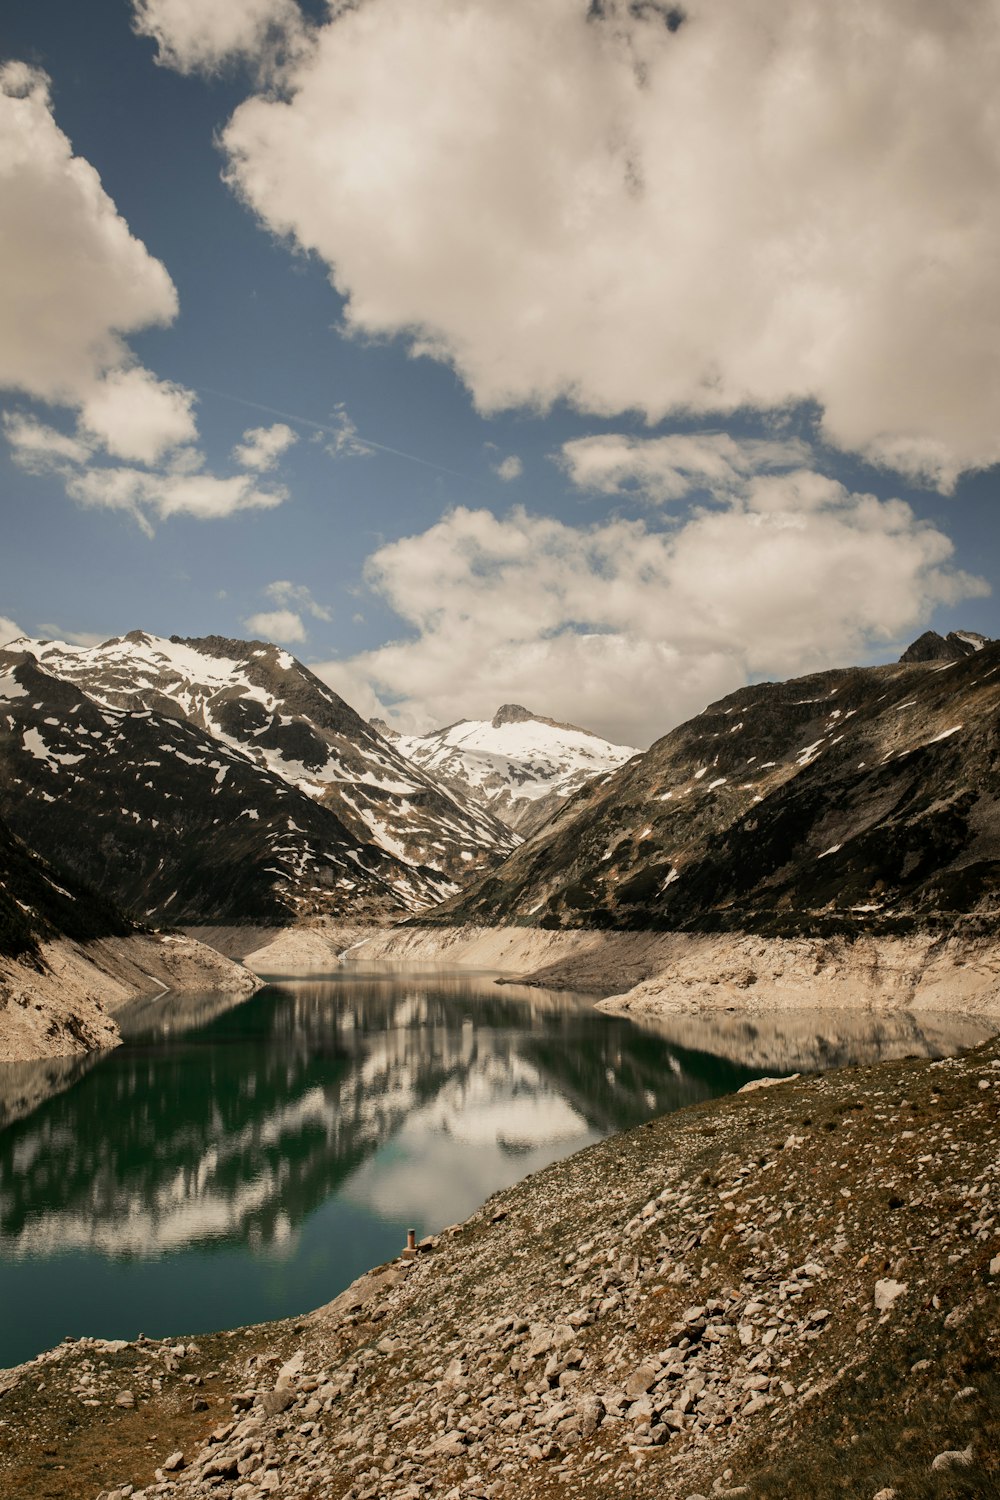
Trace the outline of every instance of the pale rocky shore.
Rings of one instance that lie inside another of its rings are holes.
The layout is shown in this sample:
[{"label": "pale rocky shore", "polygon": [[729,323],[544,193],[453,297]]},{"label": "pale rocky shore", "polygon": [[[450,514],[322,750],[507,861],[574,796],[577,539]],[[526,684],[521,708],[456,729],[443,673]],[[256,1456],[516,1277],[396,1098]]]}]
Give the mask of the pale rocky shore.
[{"label": "pale rocky shore", "polygon": [[690,1011],[731,1010],[750,1016],[797,1010],[853,1009],[1000,1016],[1000,939],[926,935],[776,939],[746,934],[703,934],[544,929],[514,926],[493,928],[420,926],[408,924],[377,933],[352,947],[350,959],[430,963],[499,970],[520,982],[555,989],[572,989],[601,995],[600,1008],[646,1017]]},{"label": "pale rocky shore", "polygon": [[77,943],[64,938],[41,943],[37,955],[19,959],[0,957],[0,1064],[75,1055],[118,1046],[122,1037],[114,1013],[138,996],[176,991],[221,991],[250,994],[260,984],[254,975],[215,950],[182,935],[137,934]]},{"label": "pale rocky shore", "polygon": [[0,1493],[50,1500],[519,1500],[565,1495],[591,1500],[664,1500],[743,1495],[769,1500],[893,1500],[996,1495],[1000,1489],[1000,1042],[993,1040],[953,1060],[903,1060],[781,1082],[671,1114],[554,1165],[493,1198],[465,1223],[429,1237],[412,1256],[375,1269],[328,1305],[299,1319],[216,1334],[131,1342],[71,1341],[0,1377]]}]

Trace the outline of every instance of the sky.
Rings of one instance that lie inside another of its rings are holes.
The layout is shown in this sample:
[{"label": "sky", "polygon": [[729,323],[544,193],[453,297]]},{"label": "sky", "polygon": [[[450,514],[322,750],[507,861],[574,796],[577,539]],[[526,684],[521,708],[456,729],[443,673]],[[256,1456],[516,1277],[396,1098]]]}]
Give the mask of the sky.
[{"label": "sky", "polygon": [[1000,424],[1000,2],[923,0],[591,0],[227,0],[7,0],[0,13],[0,632],[95,642],[130,631],[278,640],[360,710],[417,733],[514,702],[639,747],[745,682],[892,659],[926,627],[998,635]]}]

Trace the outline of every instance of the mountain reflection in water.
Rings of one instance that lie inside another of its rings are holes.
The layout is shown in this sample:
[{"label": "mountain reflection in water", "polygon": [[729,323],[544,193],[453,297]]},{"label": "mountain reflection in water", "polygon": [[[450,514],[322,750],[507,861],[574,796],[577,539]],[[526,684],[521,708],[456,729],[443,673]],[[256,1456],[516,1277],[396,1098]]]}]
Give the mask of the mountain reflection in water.
[{"label": "mountain reflection in water", "polygon": [[[330,978],[284,982],[243,1001],[221,996],[168,996],[123,1011],[125,1046],[100,1058],[0,1068],[0,1146],[0,1366],[22,1359],[68,1334],[183,1333],[297,1313],[328,1300],[364,1270],[397,1252],[410,1225],[422,1234],[464,1217],[493,1192],[562,1156],[647,1118],[734,1089],[767,1069],[763,1056],[688,1023],[679,1036],[599,1013],[586,998],[494,984],[485,976],[357,974],[347,969]],[[781,1045],[782,1071],[837,1060],[805,1025]],[[869,1039],[854,1025],[850,1053],[877,1057],[893,1044],[879,1025]],[[947,1050],[948,1038],[936,1033],[928,1049]],[[907,1049],[922,1050],[907,1031]]]}]

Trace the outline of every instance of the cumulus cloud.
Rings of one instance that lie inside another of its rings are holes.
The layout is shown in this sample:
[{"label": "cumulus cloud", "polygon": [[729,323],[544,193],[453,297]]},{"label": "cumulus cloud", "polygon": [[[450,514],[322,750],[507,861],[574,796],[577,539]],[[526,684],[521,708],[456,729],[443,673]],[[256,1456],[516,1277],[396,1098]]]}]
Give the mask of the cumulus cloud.
[{"label": "cumulus cloud", "polygon": [[25,634],[13,620],[0,614],[0,647],[15,639]]},{"label": "cumulus cloud", "polygon": [[644,439],[622,434],[594,435],[564,443],[558,460],[575,486],[608,495],[635,493],[655,503],[682,499],[698,488],[717,494],[731,491],[757,470],[798,468],[810,457],[808,447],[800,441],[736,439],[725,433],[694,433]]},{"label": "cumulus cloud", "polygon": [[167,451],[195,440],[197,429],[193,415],[194,393],[172,382],[160,381],[146,369],[130,368],[109,372],[82,401],[81,426],[84,432],[95,437],[111,455],[125,459],[154,465]]},{"label": "cumulus cloud", "polygon": [[248,429],[243,433],[242,443],[234,447],[232,456],[237,463],[244,467],[260,471],[272,469],[282,454],[298,440],[298,435],[286,423],[280,423]]},{"label": "cumulus cloud", "polygon": [[[49,401],[77,406],[100,397],[104,376],[131,361],[122,337],[141,329],[169,324],[177,313],[177,294],[166,270],[129,231],[91,164],[73,154],[71,144],[53,119],[46,75],[17,61],[0,67],[0,188],[4,203],[4,230],[0,240],[0,385]],[[134,372],[153,382],[148,372]]]},{"label": "cumulus cloud", "polygon": [[133,0],[135,31],[157,41],[156,62],[184,73],[201,72],[212,73],[234,58],[262,60],[297,43],[303,36],[303,17],[293,0]]},{"label": "cumulus cloud", "polygon": [[1000,142],[993,103],[1000,56],[1000,8],[991,0],[944,7],[935,0],[687,0],[683,13],[616,0],[506,0],[369,0],[337,6],[286,78],[284,91],[247,99],[224,132],[231,182],[269,227],[323,257],[345,302],[345,327],[362,335],[403,335],[414,350],[452,363],[484,410],[566,398],[597,414],[636,409],[653,421],[679,409],[703,413],[817,401],[825,439],[947,490],[961,471],[1000,460],[996,413],[1000,396]]},{"label": "cumulus cloud", "polygon": [[951,542],[902,503],[850,492],[834,481],[806,472],[755,477],[723,507],[695,512],[674,530],[656,531],[643,521],[617,520],[580,528],[517,509],[504,519],[483,510],[456,509],[425,532],[383,546],[367,561],[367,581],[406,623],[407,637],[350,659],[315,668],[335,689],[364,712],[389,712],[404,728],[423,729],[464,717],[489,716],[501,701],[517,700],[560,719],[584,723],[618,741],[642,745],[755,674],[782,677],[856,659],[876,644],[896,641],[924,624],[935,605],[988,592],[985,583],[953,568]]},{"label": "cumulus cloud", "polygon": [[204,458],[195,447],[194,393],[136,364],[123,336],[151,326],[171,323],[177,312],[177,294],[165,269],[130,232],[88,161],[73,155],[71,144],[54,119],[45,74],[15,61],[0,68],[0,180],[5,212],[0,244],[0,386],[75,412],[76,430],[71,434],[20,409],[3,413],[3,427],[14,461],[27,472],[61,477],[70,496],[83,505],[120,509],[133,515],[148,532],[154,518],[185,514],[207,519],[280,504],[288,495],[280,486],[262,490],[253,474],[219,477],[204,470]]},{"label": "cumulus cloud", "polygon": [[188,515],[201,520],[219,520],[241,511],[275,508],[287,499],[287,491],[282,487],[266,490],[258,488],[254,476],[245,474],[221,477],[205,472],[154,472],[124,466],[116,467],[93,466],[65,476],[66,488],[71,497],[84,506],[122,510],[131,515],[149,535],[153,530],[151,516],[163,519],[179,515]]},{"label": "cumulus cloud", "polygon": [[300,615],[294,611],[286,609],[256,613],[246,618],[244,624],[255,636],[262,639],[284,643],[303,642],[306,638],[306,630]]},{"label": "cumulus cloud", "polygon": [[494,471],[500,479],[506,482],[510,482],[520,478],[523,473],[523,463],[518,455],[508,455],[494,465]]},{"label": "cumulus cloud", "polygon": [[65,463],[84,464],[92,457],[92,445],[83,440],[61,432],[31,416],[18,412],[7,412],[3,414],[3,431],[12,450],[12,456],[19,467],[30,473],[47,473],[54,467]]},{"label": "cumulus cloud", "polygon": [[288,580],[277,580],[265,585],[264,594],[279,606],[294,606],[321,621],[331,621],[332,611],[315,600],[307,586],[295,584]]}]

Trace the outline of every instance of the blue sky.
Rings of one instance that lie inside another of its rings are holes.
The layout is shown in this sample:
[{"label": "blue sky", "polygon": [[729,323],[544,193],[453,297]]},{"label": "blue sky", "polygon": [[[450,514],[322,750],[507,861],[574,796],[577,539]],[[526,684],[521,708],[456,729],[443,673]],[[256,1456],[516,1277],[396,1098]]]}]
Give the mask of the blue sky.
[{"label": "blue sky", "polygon": [[[973,3],[961,25],[933,7],[886,0],[828,10],[810,0],[697,0],[678,28],[656,7],[480,0],[370,0],[340,12],[281,0],[39,0],[4,17],[1,127],[17,145],[0,185],[12,229],[0,244],[2,385],[0,617],[23,632],[98,639],[139,627],[161,634],[279,635],[364,713],[386,710],[411,729],[486,714],[509,699],[640,745],[741,682],[854,661],[888,660],[926,626],[998,634],[995,500],[1000,366],[995,145],[990,145],[991,69],[1000,46],[993,6]],[[231,455],[258,428],[257,466]]]}]

